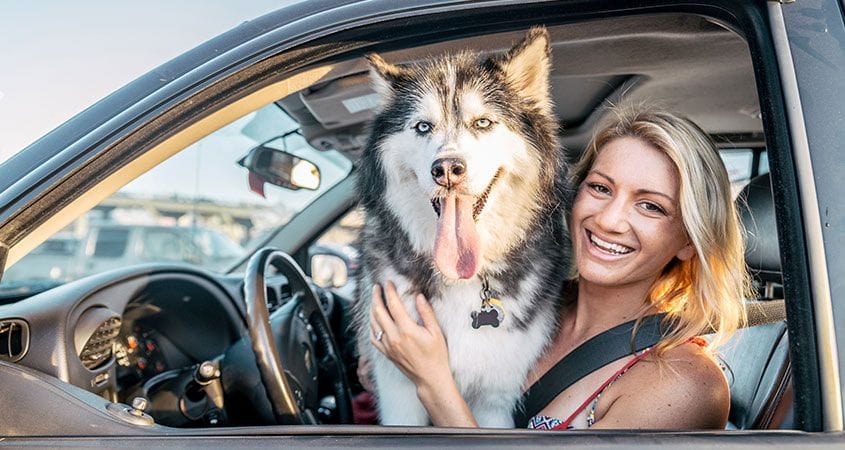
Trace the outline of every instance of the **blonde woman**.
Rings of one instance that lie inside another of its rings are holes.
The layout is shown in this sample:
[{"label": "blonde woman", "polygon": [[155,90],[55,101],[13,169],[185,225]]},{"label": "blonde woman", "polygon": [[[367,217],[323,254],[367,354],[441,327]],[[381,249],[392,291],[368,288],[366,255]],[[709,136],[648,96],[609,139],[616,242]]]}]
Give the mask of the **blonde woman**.
[{"label": "blonde woman", "polygon": [[[725,427],[730,403],[728,383],[711,349],[726,339],[744,320],[743,299],[750,295],[750,281],[745,268],[742,231],[725,168],[707,135],[689,120],[658,110],[629,107],[612,108],[574,169],[573,184],[577,189],[569,222],[577,274],[572,281],[560,320],[560,331],[527,378],[525,388],[531,386],[568,353],[599,333],[631,320],[662,313],[671,330],[657,345],[610,363],[569,386],[530,419],[529,428],[719,429]],[[413,381],[434,425],[466,427],[478,426],[449,371],[447,345],[426,299],[418,295],[417,306],[422,326],[412,320],[399,301],[395,288],[390,284],[375,290],[371,327],[373,344]],[[708,343],[697,336],[715,330],[715,338]]]}]

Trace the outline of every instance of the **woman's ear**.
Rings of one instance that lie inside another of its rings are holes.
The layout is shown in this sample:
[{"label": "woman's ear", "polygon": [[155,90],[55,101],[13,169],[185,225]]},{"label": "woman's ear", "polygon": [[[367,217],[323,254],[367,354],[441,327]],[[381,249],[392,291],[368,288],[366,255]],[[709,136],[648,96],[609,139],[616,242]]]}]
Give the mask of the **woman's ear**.
[{"label": "woman's ear", "polygon": [[690,242],[679,251],[676,256],[680,261],[686,261],[692,258],[695,254],[695,247]]}]

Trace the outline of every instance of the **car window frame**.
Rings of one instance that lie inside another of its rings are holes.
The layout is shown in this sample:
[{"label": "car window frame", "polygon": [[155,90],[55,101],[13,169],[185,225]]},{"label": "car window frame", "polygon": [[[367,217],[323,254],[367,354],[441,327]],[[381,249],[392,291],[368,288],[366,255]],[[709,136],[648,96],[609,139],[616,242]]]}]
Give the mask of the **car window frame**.
[{"label": "car window frame", "polygon": [[[790,115],[788,125],[793,144],[795,165],[801,179],[799,184],[805,227],[804,233],[808,248],[810,284],[813,291],[812,302],[821,391],[822,429],[826,431],[842,431],[845,426],[842,375],[845,371],[845,359],[837,357],[837,349],[845,347],[845,335],[836,332],[836,326],[845,324],[845,307],[842,301],[840,275],[845,273],[845,258],[841,256],[845,233],[841,225],[845,183],[841,183],[841,174],[845,166],[841,157],[830,149],[841,148],[845,119],[840,111],[845,99],[845,80],[840,69],[845,66],[845,10],[836,1],[809,0],[786,5],[768,3],[781,70],[787,110]],[[839,291],[840,298],[833,297]]]},{"label": "car window frame", "polygon": [[[189,122],[230,101],[244,89],[255,89],[287,78],[309,64],[325,63],[341,55],[359,54],[372,49],[386,50],[408,44],[411,38],[401,38],[368,46],[355,40],[360,37],[384,35],[408,25],[405,19],[391,19],[390,14],[370,11],[357,21],[312,32],[302,31],[297,35],[290,29],[281,26],[273,34],[287,35],[284,43],[251,58],[244,57],[238,64],[225,65],[224,73],[205,81],[210,86],[197,95],[180,94],[151,108],[145,117],[156,116],[157,120],[119,137],[130,143],[110,141],[92,147],[81,161],[54,166],[54,171],[37,183],[33,192],[2,202],[6,207],[0,214],[3,226],[0,237],[13,246],[39,224],[37,214],[57,210],[68,201],[56,198],[58,186],[65,195],[74,187],[84,189],[104,178],[97,171],[117,167],[144,154],[154,142],[153,136],[170,136]],[[779,227],[780,242],[783,253],[787,297],[794,300],[788,306],[790,337],[793,346],[802,345],[801,352],[792,351],[796,374],[797,420],[804,431],[822,430],[821,416],[813,410],[821,405],[821,394],[811,389],[812,372],[818,372],[814,319],[805,310],[813,297],[810,288],[798,185],[791,157],[791,143],[784,125],[789,123],[780,91],[780,81],[769,36],[768,18],[749,8],[743,12],[742,8],[724,0],[711,7],[685,2],[666,3],[642,2],[641,13],[677,11],[705,14],[738,26],[738,32],[747,36],[753,59],[768,145],[770,152],[769,158],[773,175],[780,180],[774,187]],[[549,12],[548,21],[593,18],[600,16],[588,2],[571,2],[575,14],[565,15],[545,5],[523,5],[521,11],[531,8]],[[435,15],[442,21],[449,14],[453,21],[474,8],[485,11],[486,17],[502,12],[486,5],[454,4],[451,9],[444,7]],[[388,2],[372,2],[367,8],[381,7],[398,15],[399,9],[391,10]],[[520,27],[537,20],[533,13],[530,20],[514,19],[509,26]],[[196,107],[177,111],[172,108],[190,102]],[[5,225],[12,222],[19,226],[8,231]],[[284,70],[270,74],[274,67]],[[420,14],[419,19],[434,16]],[[389,435],[404,430],[390,430]],[[472,30],[484,28],[474,24]],[[170,86],[179,93],[179,87]]]}]

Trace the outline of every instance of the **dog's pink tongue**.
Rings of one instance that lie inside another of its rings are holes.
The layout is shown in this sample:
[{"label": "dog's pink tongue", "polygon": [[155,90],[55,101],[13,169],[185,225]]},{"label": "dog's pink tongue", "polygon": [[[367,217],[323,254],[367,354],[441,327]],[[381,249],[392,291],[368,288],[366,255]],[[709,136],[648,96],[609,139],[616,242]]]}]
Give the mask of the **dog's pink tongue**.
[{"label": "dog's pink tongue", "polygon": [[472,197],[466,196],[449,195],[441,201],[440,215],[437,225],[437,232],[434,253],[435,262],[439,270],[447,277],[453,279],[469,279],[476,275],[479,249],[479,238],[472,215],[474,204]]}]

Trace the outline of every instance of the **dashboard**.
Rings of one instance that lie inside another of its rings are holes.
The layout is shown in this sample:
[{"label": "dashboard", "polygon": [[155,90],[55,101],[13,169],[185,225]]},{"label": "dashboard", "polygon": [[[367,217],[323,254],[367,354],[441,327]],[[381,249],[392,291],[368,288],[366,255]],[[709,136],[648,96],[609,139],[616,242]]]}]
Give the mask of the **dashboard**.
[{"label": "dashboard", "polygon": [[135,390],[147,380],[164,372],[218,357],[235,341],[240,337],[243,323],[238,311],[233,308],[234,302],[217,289],[198,280],[184,277],[167,277],[151,283],[128,302],[123,312],[121,329],[114,344],[118,400],[127,403]]},{"label": "dashboard", "polygon": [[[227,423],[243,425],[272,422],[272,413],[266,400],[249,342],[242,296],[243,281],[240,276],[216,275],[186,266],[147,265],[119,269],[74,281],[11,304],[0,306],[0,323],[12,321],[25,331],[22,355],[12,362],[89,392],[108,402],[128,404],[137,396],[146,398],[157,423],[176,427],[204,425],[219,417],[208,412],[236,410],[238,415]],[[339,303],[331,292],[318,290],[318,295],[336,336],[348,329],[348,299]],[[268,310],[277,311],[294,297],[284,275],[266,277]],[[203,364],[212,366],[221,395],[197,395],[198,371]],[[228,389],[227,406],[222,408],[222,390]],[[281,327],[280,333],[292,333],[297,330]],[[225,368],[221,362],[229,359]]]},{"label": "dashboard", "polygon": [[112,401],[125,401],[138,384],[158,374],[218,356],[242,335],[244,328],[244,312],[240,297],[241,277],[218,276],[186,266],[145,265],[115,270],[77,280],[43,292],[16,303],[0,306],[0,321],[13,320],[24,330],[21,335],[23,352],[11,361],[47,374]]}]

